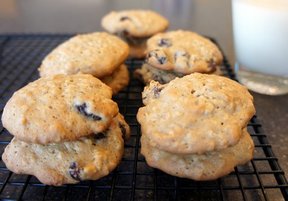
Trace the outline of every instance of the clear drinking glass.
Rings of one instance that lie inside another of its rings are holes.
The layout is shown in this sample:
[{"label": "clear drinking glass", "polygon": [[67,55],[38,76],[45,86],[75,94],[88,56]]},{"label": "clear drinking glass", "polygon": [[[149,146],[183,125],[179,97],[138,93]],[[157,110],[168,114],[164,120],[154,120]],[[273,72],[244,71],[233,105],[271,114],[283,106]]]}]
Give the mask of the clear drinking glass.
[{"label": "clear drinking glass", "polygon": [[234,37],[234,43],[236,58],[236,63],[235,68],[237,77],[240,82],[245,85],[251,90],[259,93],[271,95],[278,95],[288,93],[288,0],[232,0],[233,27]]}]

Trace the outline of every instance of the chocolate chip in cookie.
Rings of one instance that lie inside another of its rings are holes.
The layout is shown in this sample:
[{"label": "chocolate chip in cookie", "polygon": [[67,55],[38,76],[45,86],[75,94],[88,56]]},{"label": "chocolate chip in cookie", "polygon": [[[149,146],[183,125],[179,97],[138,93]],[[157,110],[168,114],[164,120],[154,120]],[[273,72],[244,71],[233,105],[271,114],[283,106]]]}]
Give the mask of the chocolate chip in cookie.
[{"label": "chocolate chip in cookie", "polygon": [[[149,58],[153,57],[157,60],[159,64],[163,64],[167,63],[168,60],[166,56],[165,57],[162,52],[162,55],[161,54],[160,50],[156,49],[157,50],[152,51],[147,54],[146,62],[148,62]],[[157,53],[160,52],[160,54]]]}]

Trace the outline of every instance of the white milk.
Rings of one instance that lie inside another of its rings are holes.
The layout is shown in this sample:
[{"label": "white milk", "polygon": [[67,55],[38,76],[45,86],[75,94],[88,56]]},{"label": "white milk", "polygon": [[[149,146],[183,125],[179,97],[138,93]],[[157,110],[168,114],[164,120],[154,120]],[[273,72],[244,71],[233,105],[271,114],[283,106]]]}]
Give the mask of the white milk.
[{"label": "white milk", "polygon": [[[232,6],[233,18],[234,43],[237,63],[239,66],[239,70],[238,74],[243,77],[242,81],[251,89],[259,92],[259,89],[263,91],[265,86],[260,83],[260,86],[257,82],[265,79],[265,75],[273,75],[268,78],[269,82],[274,79],[278,79],[276,84],[287,89],[288,85],[288,0],[233,0]],[[259,72],[261,76],[250,82],[249,79],[253,78]],[[257,89],[254,87],[248,85],[255,85]],[[265,85],[274,85],[270,83]],[[263,92],[269,95],[269,92]],[[241,77],[239,79],[241,83]],[[282,94],[277,92],[275,93]]]},{"label": "white milk", "polygon": [[233,13],[234,35],[234,40],[237,62],[253,71],[288,77],[288,0],[233,0]]}]

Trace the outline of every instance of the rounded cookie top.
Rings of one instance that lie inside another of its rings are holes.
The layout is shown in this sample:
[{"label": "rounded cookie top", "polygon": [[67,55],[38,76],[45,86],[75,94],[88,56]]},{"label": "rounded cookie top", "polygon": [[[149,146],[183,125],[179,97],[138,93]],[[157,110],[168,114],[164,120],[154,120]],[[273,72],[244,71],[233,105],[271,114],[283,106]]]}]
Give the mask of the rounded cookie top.
[{"label": "rounded cookie top", "polygon": [[6,148],[2,158],[8,169],[18,174],[28,174],[36,176],[43,184],[60,186],[58,185],[71,184],[86,180],[95,180],[109,174],[119,163],[122,157],[124,150],[124,145],[122,129],[119,127],[118,116],[112,122],[107,130],[92,136],[84,137],[74,141],[56,143],[52,143],[45,145],[24,142],[14,138],[10,144]]},{"label": "rounded cookie top", "polygon": [[145,88],[142,96],[143,102],[146,106],[140,108],[137,114],[137,119],[140,123],[142,132],[153,142],[155,147],[173,153],[185,154],[198,153],[203,153],[207,151],[218,150],[231,146],[237,143],[241,137],[243,129],[254,114],[255,110],[253,103],[253,98],[245,87],[234,81],[220,76],[194,73],[180,78],[176,78],[166,85],[162,85],[155,81],[151,81],[150,85]]},{"label": "rounded cookie top", "polygon": [[110,76],[106,76],[102,78],[101,77],[101,81],[110,87],[112,88],[113,94],[117,94],[118,92],[128,85],[129,81],[129,72],[126,65],[124,64],[123,64],[113,72]]},{"label": "rounded cookie top", "polygon": [[131,45],[129,46],[130,48],[129,58],[131,58],[144,59],[146,55],[146,42],[145,45],[141,45],[137,46],[135,45]]},{"label": "rounded cookie top", "polygon": [[182,155],[170,153],[159,149],[150,145],[150,141],[147,137],[142,135],[141,140],[141,152],[144,156],[149,166],[154,167],[160,169],[169,174],[179,177],[189,178],[195,180],[213,180],[226,175],[233,171],[235,166],[244,164],[253,158],[254,144],[248,132],[243,130],[243,135],[237,144],[222,150],[208,152],[204,154],[192,154]]},{"label": "rounded cookie top", "polygon": [[147,41],[147,50],[146,61],[151,65],[160,69],[174,71],[179,73],[188,74],[195,72],[207,73],[211,73],[215,71],[217,66],[221,64],[223,57],[220,51],[216,45],[206,38],[193,32],[181,30],[171,31],[169,32],[156,34]]},{"label": "rounded cookie top", "polygon": [[2,120],[3,126],[13,135],[23,141],[44,144],[63,141],[74,140],[80,137],[89,135],[100,132],[106,129],[118,112],[118,107],[116,103],[111,100],[112,94],[111,89],[96,78],[91,75],[85,74],[77,74],[68,76],[62,75],[58,75],[50,77],[41,78],[16,91],[7,103],[3,111]]},{"label": "rounded cookie top", "polygon": [[164,31],[168,27],[169,21],[159,14],[153,11],[147,10],[124,10],[122,11],[113,11],[103,17],[102,22],[102,27],[109,32],[114,34],[118,33],[125,32],[130,35],[136,37],[148,37],[156,33]]},{"label": "rounded cookie top", "polygon": [[39,69],[40,75],[41,77],[54,75],[57,74],[64,74],[66,75],[80,73],[85,73],[94,75],[96,77],[100,78],[104,76],[109,75],[121,64],[122,64],[127,57],[129,53],[129,48],[127,44],[117,37],[107,33],[101,32],[94,32],[96,33],[83,34],[75,36],[71,38],[65,42],[61,44],[45,57]]}]

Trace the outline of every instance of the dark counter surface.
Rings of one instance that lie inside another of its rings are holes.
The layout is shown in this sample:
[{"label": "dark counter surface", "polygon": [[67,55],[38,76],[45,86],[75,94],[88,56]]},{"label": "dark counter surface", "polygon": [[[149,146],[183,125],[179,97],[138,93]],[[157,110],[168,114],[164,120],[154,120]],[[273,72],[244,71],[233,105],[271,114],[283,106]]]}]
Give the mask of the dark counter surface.
[{"label": "dark counter surface", "polygon": [[263,129],[268,138],[269,141],[276,156],[278,157],[280,165],[285,172],[287,179],[288,167],[288,109],[288,95],[276,96],[271,96],[263,95],[255,93],[252,93],[255,103],[257,114],[256,114],[259,120],[263,127]]},{"label": "dark counter surface", "polygon": [[[0,0],[0,34],[7,33],[68,33],[89,32],[103,30],[100,26],[101,17],[111,10],[116,10],[136,8],[153,9],[165,16],[171,21],[169,30],[178,29],[185,29],[192,30],[201,34],[215,38],[220,45],[231,64],[234,62],[233,42],[232,33],[231,6],[231,0],[180,0],[176,1],[158,0],[137,1],[129,0],[112,0],[108,1],[102,0],[90,0],[74,1],[64,0],[60,1],[52,0],[48,1],[28,0],[14,0],[8,1]],[[282,168],[286,173],[286,178],[288,170],[288,95],[276,96],[269,96],[252,93],[255,99],[258,120],[262,123],[263,129],[269,140]]]}]

